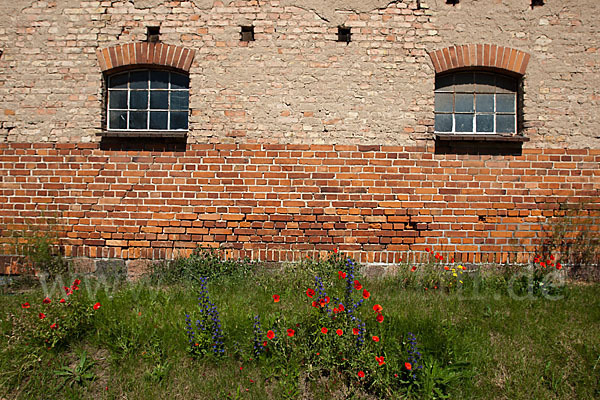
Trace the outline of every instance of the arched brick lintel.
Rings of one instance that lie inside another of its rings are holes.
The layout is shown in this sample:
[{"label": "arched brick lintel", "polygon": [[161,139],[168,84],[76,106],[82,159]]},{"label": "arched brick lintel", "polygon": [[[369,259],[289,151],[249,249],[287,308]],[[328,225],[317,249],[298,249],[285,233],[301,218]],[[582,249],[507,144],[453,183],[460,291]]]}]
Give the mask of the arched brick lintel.
[{"label": "arched brick lintel", "polygon": [[103,72],[108,71],[114,68],[132,65],[154,65],[174,68],[188,72],[191,66],[195,54],[195,50],[179,46],[160,43],[137,42],[124,44],[98,49],[97,48],[96,53],[100,67]]},{"label": "arched brick lintel", "polygon": [[436,73],[441,73],[459,68],[480,67],[497,68],[520,75],[524,75],[530,58],[529,54],[512,48],[487,44],[468,44],[449,47],[432,51],[428,53],[432,61]]}]

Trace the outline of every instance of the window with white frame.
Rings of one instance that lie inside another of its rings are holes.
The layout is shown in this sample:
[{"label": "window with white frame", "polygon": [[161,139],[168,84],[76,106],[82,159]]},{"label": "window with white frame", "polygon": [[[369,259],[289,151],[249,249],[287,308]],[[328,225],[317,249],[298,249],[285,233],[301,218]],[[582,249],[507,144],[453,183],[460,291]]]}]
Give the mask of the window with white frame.
[{"label": "window with white frame", "polygon": [[455,72],[436,76],[435,87],[435,132],[440,133],[471,134],[515,134],[517,130],[517,79],[510,76],[497,73],[481,71]]},{"label": "window with white frame", "polygon": [[189,91],[189,76],[178,72],[159,70],[133,70],[108,76],[107,126],[108,130],[121,131],[188,131]]}]

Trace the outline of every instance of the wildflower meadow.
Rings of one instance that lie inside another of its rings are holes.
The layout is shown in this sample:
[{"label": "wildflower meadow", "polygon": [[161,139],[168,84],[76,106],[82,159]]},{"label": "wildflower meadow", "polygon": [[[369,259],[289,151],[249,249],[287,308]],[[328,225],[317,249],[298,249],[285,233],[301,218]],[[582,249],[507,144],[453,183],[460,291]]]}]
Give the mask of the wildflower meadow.
[{"label": "wildflower meadow", "polygon": [[435,249],[426,249],[429,264],[398,264],[395,275],[371,276],[363,265],[337,251],[273,269],[245,260],[226,260],[217,252],[196,252],[192,258],[156,265],[149,275],[134,283],[100,276],[63,275],[24,284],[16,279],[0,288],[0,398],[128,398],[287,399],[558,398],[596,398],[600,396],[600,289],[597,283],[583,284],[566,280],[565,268],[554,255],[535,257],[530,265],[483,268],[458,263]]}]

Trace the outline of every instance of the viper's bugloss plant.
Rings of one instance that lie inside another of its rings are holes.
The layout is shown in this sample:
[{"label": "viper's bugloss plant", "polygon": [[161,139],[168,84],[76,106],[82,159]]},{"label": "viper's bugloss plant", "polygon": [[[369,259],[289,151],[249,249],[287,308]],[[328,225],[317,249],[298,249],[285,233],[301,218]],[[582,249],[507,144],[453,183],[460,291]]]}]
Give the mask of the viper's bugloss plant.
[{"label": "viper's bugloss plant", "polygon": [[208,353],[212,353],[218,356],[223,355],[225,351],[223,340],[223,332],[218,310],[215,304],[210,301],[207,285],[207,278],[203,277],[199,279],[199,293],[198,302],[199,316],[192,325],[192,315],[186,313],[186,333],[188,337],[189,351],[195,355],[204,355]]}]

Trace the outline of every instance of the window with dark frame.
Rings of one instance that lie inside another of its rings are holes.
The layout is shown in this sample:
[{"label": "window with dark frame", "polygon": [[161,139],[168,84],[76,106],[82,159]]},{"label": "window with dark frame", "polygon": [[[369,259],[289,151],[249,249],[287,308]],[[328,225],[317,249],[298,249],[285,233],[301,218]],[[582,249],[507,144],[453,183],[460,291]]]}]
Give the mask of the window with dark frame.
[{"label": "window with dark frame", "polygon": [[513,77],[496,73],[480,71],[472,72],[457,72],[436,76],[435,87],[435,132],[440,133],[469,134],[517,134],[517,92],[518,80]]},{"label": "window with dark frame", "polygon": [[107,129],[113,131],[188,131],[189,91],[189,76],[176,72],[161,70],[133,70],[108,76],[107,121]]},{"label": "window with dark frame", "polygon": [[350,43],[351,41],[351,28],[347,27],[339,26],[338,29],[338,36],[337,41],[340,42]]},{"label": "window with dark frame", "polygon": [[241,33],[240,40],[246,42],[254,41],[255,40],[254,33],[254,27],[252,26],[241,26]]}]

